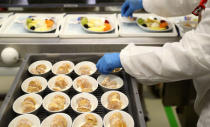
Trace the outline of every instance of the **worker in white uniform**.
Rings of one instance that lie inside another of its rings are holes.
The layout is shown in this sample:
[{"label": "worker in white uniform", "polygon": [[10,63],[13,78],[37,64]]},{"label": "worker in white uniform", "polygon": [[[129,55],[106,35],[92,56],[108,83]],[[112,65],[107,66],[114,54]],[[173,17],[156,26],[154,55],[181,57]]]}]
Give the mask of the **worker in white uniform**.
[{"label": "worker in white uniform", "polygon": [[[133,44],[129,44],[126,48],[122,49],[120,53],[108,53],[103,56],[97,63],[97,67],[100,72],[104,74],[108,74],[115,68],[123,67],[125,71],[134,77],[138,80],[143,84],[152,85],[161,82],[168,82],[189,79],[193,79],[195,90],[196,88],[197,95],[195,103],[195,110],[199,115],[199,119],[197,125],[199,127],[210,127],[210,1],[204,0],[138,0],[126,0],[122,7],[122,16],[132,16],[132,13],[136,10],[144,8],[148,12],[154,13],[163,16],[180,16],[189,14],[197,7],[197,9],[204,8],[200,14],[202,18],[196,30],[188,31],[179,42],[170,43],[166,43],[163,47],[156,47],[136,46]],[[195,10],[194,13],[199,12],[199,10]]]}]

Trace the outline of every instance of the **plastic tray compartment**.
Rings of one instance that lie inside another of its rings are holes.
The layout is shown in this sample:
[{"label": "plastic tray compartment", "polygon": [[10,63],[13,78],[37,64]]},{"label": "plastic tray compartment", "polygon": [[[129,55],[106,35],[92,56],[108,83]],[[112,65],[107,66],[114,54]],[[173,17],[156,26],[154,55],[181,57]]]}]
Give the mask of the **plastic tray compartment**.
[{"label": "plastic tray compartment", "polygon": [[[9,21],[8,20],[0,30],[0,37],[58,37],[59,32],[59,28],[61,24],[63,19],[64,13],[58,14],[59,13],[53,14],[54,13],[46,14],[48,13],[43,14],[31,13],[18,13],[16,14],[9,17],[11,17]],[[55,17],[55,19],[57,22],[57,27],[55,31],[48,33],[34,33],[28,32],[28,31],[24,29],[23,23],[21,23],[29,16],[38,16]]]},{"label": "plastic tray compartment", "polygon": [[[63,22],[62,24],[61,31],[59,35],[60,38],[99,38],[114,37],[118,37],[119,35],[118,31],[117,16],[116,14],[70,14],[65,17]],[[91,17],[106,17],[113,21],[113,22],[115,25],[115,30],[109,33],[99,34],[89,33],[83,30],[80,25],[77,21],[78,17],[86,17],[84,16]]]},{"label": "plastic tray compartment", "polygon": [[[96,63],[97,61],[103,54],[95,54],[89,53],[83,54],[77,53],[73,53],[71,54],[30,54],[24,59],[19,71],[14,81],[12,86],[5,99],[0,110],[0,126],[4,127],[8,126],[9,122],[18,115],[13,111],[12,106],[13,102],[20,96],[24,94],[20,87],[23,80],[31,76],[32,76],[27,70],[30,64],[38,60],[43,60],[43,59],[51,61],[53,63],[55,63],[62,60],[70,60],[74,62],[75,64],[82,61],[91,61]],[[129,100],[129,104],[128,106],[124,111],[128,112],[133,118],[135,122],[135,127],[146,127],[145,122],[138,91],[136,81],[128,75],[124,70],[119,73],[116,74],[121,77],[124,81],[124,86],[119,90],[127,95]],[[92,94],[95,95],[99,101],[99,105],[98,106],[94,112],[98,114],[103,118],[108,111],[103,107],[100,101],[101,96],[104,92],[100,86],[99,86],[97,90]],[[41,121],[45,118],[50,114],[41,107],[35,115],[39,117]],[[76,116],[77,118],[77,112],[76,114],[70,106],[65,113],[69,114],[72,118],[74,120]],[[71,86],[71,88],[67,94],[72,98],[73,96],[77,94],[77,92]],[[47,88],[42,96],[43,98],[52,91],[49,90]],[[45,77],[48,81],[54,75],[52,73]],[[96,78],[100,75],[97,71],[92,77]],[[74,73],[72,73],[71,76],[72,79],[74,79],[78,76]]]},{"label": "plastic tray compartment", "polygon": [[[178,34],[175,26],[173,23],[173,30],[169,32],[148,32],[141,30],[136,23],[123,23],[121,20],[121,14],[118,14],[118,19],[119,29],[119,33],[121,37],[176,37]],[[137,17],[144,17],[142,18],[151,17],[159,17],[161,16],[159,16],[152,14],[135,14],[132,16]],[[165,19],[162,17],[160,18],[162,18]]]}]

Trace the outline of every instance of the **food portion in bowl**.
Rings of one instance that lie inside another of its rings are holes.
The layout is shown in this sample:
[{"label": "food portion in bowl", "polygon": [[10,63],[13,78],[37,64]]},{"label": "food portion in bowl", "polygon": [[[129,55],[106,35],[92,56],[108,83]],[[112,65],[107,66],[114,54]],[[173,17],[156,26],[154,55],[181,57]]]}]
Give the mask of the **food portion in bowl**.
[{"label": "food portion in bowl", "polygon": [[41,61],[37,61],[33,63],[29,66],[28,71],[32,74],[37,75],[41,75],[46,73],[50,71],[52,67],[52,66],[51,62],[44,60],[39,60]]},{"label": "food portion in bowl", "polygon": [[105,18],[101,18],[85,17],[81,17],[80,20],[81,25],[86,29],[90,31],[97,32],[104,32],[111,31],[113,28],[113,26],[111,25],[109,20]]},{"label": "food portion in bowl", "polygon": [[64,109],[66,101],[65,97],[61,95],[55,95],[50,102],[48,106],[48,109],[51,111],[59,111]]},{"label": "food portion in bowl", "polygon": [[81,88],[81,91],[84,92],[92,92],[93,91],[92,86],[92,84],[88,81],[89,80],[85,78],[81,78],[79,79],[78,79],[76,84],[77,86],[77,87]]},{"label": "food portion in bowl", "polygon": [[22,112],[25,113],[33,112],[36,108],[35,105],[36,107],[36,100],[32,97],[26,97],[21,104],[22,106]]},{"label": "food portion in bowl", "polygon": [[74,63],[73,63],[70,61],[60,61],[58,62],[53,65],[52,72],[55,74],[68,74],[72,72],[74,68]]},{"label": "food portion in bowl", "polygon": [[170,28],[169,23],[165,20],[160,19],[156,18],[145,18],[147,19],[142,18],[138,18],[137,21],[138,25],[139,25],[150,30],[157,31],[164,31]]},{"label": "food portion in bowl", "polygon": [[91,67],[87,65],[84,65],[80,67],[79,70],[82,76],[83,75],[90,75]]},{"label": "food portion in bowl", "polygon": [[66,88],[68,84],[64,77],[60,76],[56,78],[55,84],[53,88],[53,90],[58,91],[59,91]]},{"label": "food portion in bowl", "polygon": [[26,24],[25,24],[28,30],[32,32],[47,32],[55,30],[56,25],[55,18],[53,17],[46,17],[48,18],[33,16],[29,16],[26,20]]},{"label": "food portion in bowl", "polygon": [[125,120],[124,121],[122,114],[120,112],[117,112],[113,113],[109,119],[110,125],[110,127],[127,127]]},{"label": "food portion in bowl", "polygon": [[42,90],[42,86],[40,81],[38,80],[34,80],[30,81],[28,85],[27,92],[31,93],[38,92]]},{"label": "food portion in bowl", "polygon": [[107,88],[112,88],[113,89],[117,88],[118,84],[117,81],[113,80],[110,80],[110,77],[108,76],[107,77],[106,76],[102,82],[101,81],[101,85],[102,85]]},{"label": "food portion in bowl", "polygon": [[90,112],[91,110],[92,105],[91,104],[90,100],[86,99],[88,98],[81,97],[77,99],[77,106],[78,104],[77,111],[80,112]]},{"label": "food portion in bowl", "polygon": [[54,116],[54,117],[50,124],[50,127],[67,127],[68,122],[67,121],[65,117],[61,115],[57,114],[59,115]]},{"label": "food portion in bowl", "polygon": [[86,114],[85,117],[85,123],[80,127],[92,127],[97,126],[98,122],[96,117],[92,114]]},{"label": "food portion in bowl", "polygon": [[21,119],[17,122],[16,127],[32,127],[33,125],[32,121],[28,120],[30,119],[24,118],[22,119]]},{"label": "food portion in bowl", "polygon": [[115,109],[113,110],[120,109],[121,109],[122,105],[122,100],[121,102],[120,94],[116,92],[113,92],[109,94],[107,99],[108,103],[108,108],[111,109]]}]

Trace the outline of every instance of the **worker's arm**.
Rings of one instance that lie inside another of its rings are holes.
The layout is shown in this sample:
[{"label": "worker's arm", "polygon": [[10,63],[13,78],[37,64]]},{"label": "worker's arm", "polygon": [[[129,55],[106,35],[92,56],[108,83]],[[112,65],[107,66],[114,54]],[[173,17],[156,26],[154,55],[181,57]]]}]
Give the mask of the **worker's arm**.
[{"label": "worker's arm", "polygon": [[180,16],[184,15],[191,14],[191,13],[194,9],[199,4],[200,0],[143,0],[143,7],[147,12],[154,13],[161,16]]},{"label": "worker's arm", "polygon": [[198,76],[204,75],[210,72],[210,24],[209,26],[210,20],[210,8],[207,8],[202,16],[203,17],[197,29],[186,33],[180,41],[181,42],[169,43],[166,44],[162,47],[144,47],[140,46],[130,45],[121,51],[120,56],[120,60],[123,67],[129,74],[135,77],[145,84],[152,84],[160,82],[164,82],[181,80],[194,78]]}]

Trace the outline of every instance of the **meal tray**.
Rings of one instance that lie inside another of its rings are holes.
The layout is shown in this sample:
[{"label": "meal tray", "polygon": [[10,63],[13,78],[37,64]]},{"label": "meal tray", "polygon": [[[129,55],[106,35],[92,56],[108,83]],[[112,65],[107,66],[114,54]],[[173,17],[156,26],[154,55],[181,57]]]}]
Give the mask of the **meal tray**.
[{"label": "meal tray", "polygon": [[[66,15],[63,21],[61,29],[59,35],[60,38],[102,38],[117,37],[119,36],[118,29],[117,18],[116,14],[68,14],[70,15]],[[89,17],[99,17],[97,18],[104,17],[102,18],[106,17],[111,20],[112,20],[115,26],[115,30],[111,32],[107,33],[89,33],[83,30],[80,25],[77,21],[78,18],[81,17],[86,17],[84,16]]]},{"label": "meal tray", "polygon": [[[92,53],[74,53],[51,54],[46,53],[42,54],[31,54],[27,55],[25,59],[24,59],[19,71],[1,107],[0,112],[0,123],[1,127],[7,127],[10,121],[19,115],[17,114],[13,111],[12,106],[15,100],[19,97],[25,93],[21,90],[21,83],[27,78],[32,76],[27,70],[30,64],[38,60],[48,60],[52,62],[53,64],[59,61],[64,60],[69,60],[75,63],[76,64],[82,61],[91,61],[95,63],[97,62],[97,60],[104,54]],[[133,118],[135,122],[135,127],[146,127],[143,113],[137,87],[137,82],[130,76],[124,71],[122,69],[122,71],[115,74],[119,76],[123,79],[124,83],[124,86],[118,90],[120,91],[127,95],[127,96],[129,100],[129,104],[127,108],[123,110],[127,112],[133,117]],[[95,92],[91,93],[96,96],[99,101],[99,104],[95,111],[92,112],[99,114],[102,118],[103,118],[108,111],[108,110],[103,107],[100,101],[100,98],[104,92],[100,85],[97,90]],[[46,111],[45,111],[43,107],[41,105],[41,107],[35,115],[39,117],[41,121],[51,114]],[[66,113],[71,116],[72,120],[73,120],[79,115],[70,107],[63,113]],[[71,87],[67,94],[71,97],[70,98],[71,100],[73,96],[77,94],[77,92]],[[41,96],[44,98],[45,96],[51,92],[48,88],[47,88]],[[44,77],[48,80],[55,75],[50,72],[51,73],[45,76]],[[70,74],[70,78],[74,79],[79,76],[77,76],[74,72]],[[95,78],[96,78],[100,75],[97,71],[96,73],[91,76]]]},{"label": "meal tray", "polygon": [[[123,37],[176,37],[178,34],[174,24],[173,25],[172,23],[173,27],[172,31],[166,32],[148,32],[144,31],[140,28],[138,26],[136,23],[123,23],[121,18],[121,14],[118,14],[119,33],[120,36]],[[144,18],[151,17],[155,17],[163,19],[165,18],[152,14],[135,14],[132,16],[136,17],[140,17]]]}]

